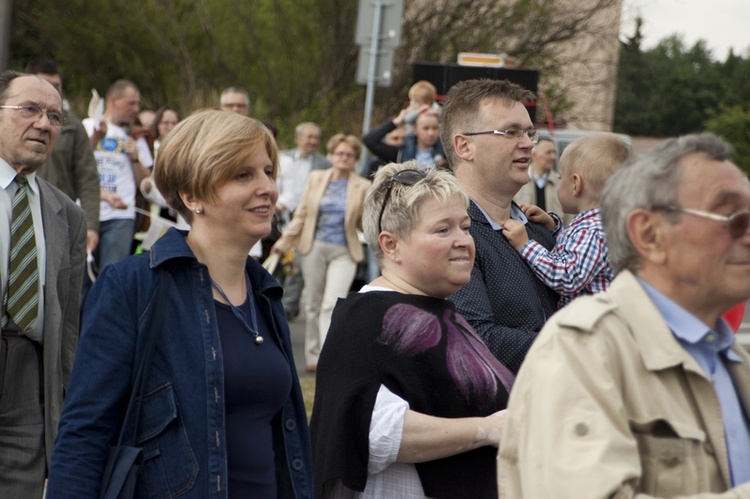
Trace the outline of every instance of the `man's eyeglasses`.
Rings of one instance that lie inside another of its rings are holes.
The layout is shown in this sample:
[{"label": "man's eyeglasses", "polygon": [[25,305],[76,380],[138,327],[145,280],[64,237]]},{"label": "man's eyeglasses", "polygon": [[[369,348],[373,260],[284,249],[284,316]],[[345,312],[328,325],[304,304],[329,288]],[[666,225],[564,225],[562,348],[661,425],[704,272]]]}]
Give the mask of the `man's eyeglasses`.
[{"label": "man's eyeglasses", "polygon": [[378,233],[382,232],[382,220],[385,208],[390,197],[391,192],[393,188],[394,181],[406,186],[412,186],[421,180],[425,178],[425,173],[419,170],[411,169],[401,170],[390,177],[390,182],[383,200],[383,203],[380,211],[378,225]]},{"label": "man's eyeglasses", "polygon": [[669,207],[665,208],[670,211],[685,213],[707,219],[726,223],[729,234],[733,239],[738,239],[744,236],[750,226],[750,211],[746,210],[737,212],[727,216],[704,211],[684,208]]},{"label": "man's eyeglasses", "polygon": [[461,134],[467,136],[484,135],[494,135],[503,136],[508,139],[522,140],[524,135],[527,135],[534,145],[538,142],[539,136],[538,131],[532,128],[520,130],[518,129],[510,129],[502,131],[500,130],[495,130],[476,132],[469,132]]},{"label": "man's eyeglasses", "polygon": [[45,111],[33,104],[17,105],[1,105],[0,109],[13,109],[18,110],[22,118],[27,119],[33,119],[35,122],[45,114],[52,126],[59,127],[63,125],[63,115],[61,112],[53,111]]}]

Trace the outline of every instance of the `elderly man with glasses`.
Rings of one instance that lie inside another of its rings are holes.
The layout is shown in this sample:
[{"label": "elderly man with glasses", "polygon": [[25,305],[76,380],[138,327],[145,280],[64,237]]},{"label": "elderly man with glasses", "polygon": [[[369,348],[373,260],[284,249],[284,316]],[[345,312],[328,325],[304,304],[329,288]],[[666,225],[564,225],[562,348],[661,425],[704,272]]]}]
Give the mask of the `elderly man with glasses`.
[{"label": "elderly man with glasses", "polygon": [[556,242],[551,232],[542,225],[528,220],[517,204],[512,201],[517,192],[528,182],[531,151],[539,136],[523,103],[535,98],[532,93],[509,81],[484,79],[463,81],[452,87],[448,93],[443,111],[440,132],[447,159],[457,178],[471,198],[469,213],[472,219],[471,232],[476,244],[476,255],[471,281],[451,297],[460,312],[481,336],[494,355],[514,373],[518,371],[526,353],[549,316],[556,310],[557,294],[542,283],[501,233],[506,220],[513,219],[524,223],[529,237],[550,250]]},{"label": "elderly man with glasses", "polygon": [[83,211],[64,194],[39,177],[36,172],[47,161],[63,123],[62,97],[52,85],[40,77],[7,71],[0,75],[0,263],[0,293],[2,306],[0,312],[0,498],[42,498],[46,473],[72,365],[78,337],[78,304],[85,259],[86,221]]},{"label": "elderly man with glasses", "polygon": [[228,87],[222,91],[220,98],[220,109],[222,110],[234,112],[243,116],[249,116],[250,104],[249,95],[246,90],[238,87]]},{"label": "elderly man with glasses", "polygon": [[611,263],[618,274],[607,292],[577,299],[550,320],[530,351],[513,388],[498,463],[500,496],[517,499],[545,497],[604,498],[659,497],[750,498],[750,358],[736,342],[721,314],[750,296],[750,187],[746,175],[730,162],[731,147],[712,134],[682,136],[626,165],[612,177],[604,191],[602,210]]}]

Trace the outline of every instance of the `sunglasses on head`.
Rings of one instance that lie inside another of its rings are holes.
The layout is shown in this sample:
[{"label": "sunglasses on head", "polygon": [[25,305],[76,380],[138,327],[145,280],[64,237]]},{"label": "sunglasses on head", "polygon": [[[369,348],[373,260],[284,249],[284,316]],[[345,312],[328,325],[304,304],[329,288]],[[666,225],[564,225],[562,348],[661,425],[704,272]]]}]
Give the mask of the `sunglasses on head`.
[{"label": "sunglasses on head", "polygon": [[390,177],[390,181],[385,195],[383,201],[379,216],[378,227],[378,233],[382,232],[382,218],[394,184],[394,181],[406,186],[412,186],[421,180],[425,178],[425,173],[419,170],[413,169],[409,169],[405,170],[401,170]]}]

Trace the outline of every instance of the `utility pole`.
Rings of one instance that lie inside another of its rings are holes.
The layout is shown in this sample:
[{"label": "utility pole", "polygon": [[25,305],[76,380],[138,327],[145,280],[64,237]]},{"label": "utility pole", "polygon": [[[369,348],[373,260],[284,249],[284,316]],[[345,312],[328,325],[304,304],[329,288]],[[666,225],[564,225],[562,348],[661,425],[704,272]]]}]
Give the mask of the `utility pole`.
[{"label": "utility pole", "polygon": [[0,0],[0,71],[8,70],[9,60],[10,34],[11,29],[12,9],[12,0]]},{"label": "utility pole", "polygon": [[[357,27],[355,37],[355,43],[360,46],[360,50],[358,66],[357,83],[366,85],[365,109],[363,127],[363,135],[369,132],[376,85],[381,86],[390,86],[393,61],[393,52],[399,43],[403,10],[403,0],[360,0]],[[364,150],[361,156],[360,171],[366,175],[367,154]]]}]

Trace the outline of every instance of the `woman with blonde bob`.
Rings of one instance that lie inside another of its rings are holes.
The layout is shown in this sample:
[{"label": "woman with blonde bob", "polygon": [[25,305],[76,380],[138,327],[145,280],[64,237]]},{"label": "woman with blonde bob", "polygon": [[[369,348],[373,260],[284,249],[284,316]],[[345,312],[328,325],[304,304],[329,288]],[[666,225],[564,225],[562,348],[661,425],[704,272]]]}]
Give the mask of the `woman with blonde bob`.
[{"label": "woman with blonde bob", "polygon": [[[97,498],[109,447],[122,435],[132,436],[132,444],[143,449],[143,463],[137,478],[136,497],[229,498],[311,497],[312,482],[309,440],[304,406],[292,354],[289,331],[280,300],[283,291],[276,282],[247,252],[258,240],[269,233],[276,199],[277,148],[272,135],[261,123],[234,113],[204,110],[181,122],[166,138],[161,147],[153,175],[169,205],[190,223],[190,232],[172,229],[154,244],[149,254],[137,255],[105,268],[92,288],[52,460],[47,498]],[[145,392],[137,419],[122,423],[139,359],[144,355],[146,338],[156,330],[156,346],[145,383]]]},{"label": "woman with blonde bob", "polygon": [[474,243],[469,233],[468,197],[450,172],[434,168],[422,172],[414,162],[384,165],[377,173],[364,203],[364,234],[381,267],[382,275],[358,292],[338,302],[320,359],[312,419],[316,497],[337,498],[457,498],[498,497],[494,468],[513,374],[500,364],[447,298],[470,280],[474,259]]},{"label": "woman with blonde bob", "polygon": [[283,255],[294,245],[302,256],[301,268],[305,286],[305,308],[306,320],[305,355],[308,372],[315,372],[320,350],[326,338],[332,311],[337,299],[344,297],[349,291],[356,274],[357,263],[364,259],[364,252],[356,231],[362,226],[362,208],[366,192],[371,183],[354,172],[354,167],[361,153],[362,145],[359,139],[352,135],[338,134],[328,139],[327,150],[333,167],[323,170],[314,170],[310,172],[299,204],[289,225],[271,251]]}]

